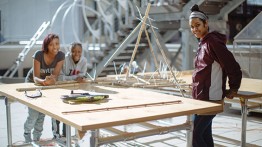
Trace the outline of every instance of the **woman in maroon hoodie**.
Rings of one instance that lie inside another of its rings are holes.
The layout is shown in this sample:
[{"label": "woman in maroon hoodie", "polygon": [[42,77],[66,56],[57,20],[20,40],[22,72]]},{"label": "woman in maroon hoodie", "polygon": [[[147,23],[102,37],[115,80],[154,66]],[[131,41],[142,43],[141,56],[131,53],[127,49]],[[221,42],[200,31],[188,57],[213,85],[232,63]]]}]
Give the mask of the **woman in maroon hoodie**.
[{"label": "woman in maroon hoodie", "polygon": [[[218,102],[222,100],[226,97],[232,99],[237,92],[240,86],[242,77],[242,73],[239,65],[236,61],[232,53],[227,49],[226,44],[226,36],[217,32],[209,32],[208,18],[204,12],[200,11],[197,5],[194,5],[191,9],[191,13],[189,19],[189,24],[191,28],[191,32],[199,39],[199,44],[197,52],[194,61],[195,69],[192,76],[193,83],[192,84],[192,96],[194,99],[201,100],[205,101]],[[203,115],[195,114],[194,117],[193,143],[193,147],[213,147],[214,145],[212,134],[212,121],[216,114],[207,115]],[[230,89],[226,93],[226,83],[228,77],[228,81]]]}]

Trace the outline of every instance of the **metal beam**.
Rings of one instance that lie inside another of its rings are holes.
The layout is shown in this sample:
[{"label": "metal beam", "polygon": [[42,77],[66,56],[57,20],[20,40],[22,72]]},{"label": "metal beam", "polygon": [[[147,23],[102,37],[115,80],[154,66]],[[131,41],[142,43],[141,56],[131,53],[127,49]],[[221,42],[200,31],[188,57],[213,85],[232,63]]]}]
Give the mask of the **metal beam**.
[{"label": "metal beam", "polygon": [[157,21],[168,21],[181,20],[181,18],[184,19],[188,19],[188,17],[190,14],[190,9],[194,4],[198,4],[198,5],[202,4],[205,0],[192,0],[190,1],[183,7],[181,12],[177,11],[173,12],[174,10],[168,13],[152,14],[150,12],[150,18],[151,18]]},{"label": "metal beam", "polygon": [[172,12],[174,13],[169,13],[157,14],[153,14],[151,15],[150,13],[150,18],[151,18],[157,21],[169,21],[180,20],[181,18],[181,12],[174,12],[176,13]]},{"label": "metal beam", "polygon": [[246,0],[231,0],[233,1],[229,1],[227,5],[223,7],[220,11],[220,13],[214,16],[213,19],[217,20],[219,19],[223,19],[227,21],[229,19],[227,18],[229,13],[231,12]]},{"label": "metal beam", "polygon": [[171,31],[167,31],[162,37],[164,43],[165,41],[165,43],[169,41],[171,39],[178,33],[179,33],[178,30],[169,30]]},{"label": "metal beam", "polygon": [[195,4],[199,5],[203,3],[205,0],[191,0],[187,3],[186,4],[183,8],[182,10],[182,14],[183,18],[188,19],[188,18],[190,14],[191,13],[190,8]]},{"label": "metal beam", "polygon": [[[103,58],[103,59],[97,66],[97,67],[92,69],[91,74],[93,76],[98,77],[98,76],[103,70],[103,69],[107,67],[109,63],[113,61],[123,50],[125,50],[128,45],[136,39],[139,31],[140,26],[141,28],[142,22],[140,22],[136,27],[124,41],[122,42],[118,48],[111,50],[107,56]],[[95,75],[93,74],[96,73]]]}]

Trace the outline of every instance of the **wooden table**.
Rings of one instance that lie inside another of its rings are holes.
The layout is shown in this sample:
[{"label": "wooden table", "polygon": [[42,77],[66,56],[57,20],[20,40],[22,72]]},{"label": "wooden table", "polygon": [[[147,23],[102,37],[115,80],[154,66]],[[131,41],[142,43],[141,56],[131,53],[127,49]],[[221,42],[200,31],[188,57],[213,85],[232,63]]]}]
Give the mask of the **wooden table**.
[{"label": "wooden table", "polygon": [[[94,86],[87,84],[78,85],[80,84],[71,85],[71,88],[67,89],[57,88],[59,89],[46,89],[41,90],[42,94],[42,97],[35,99],[31,99],[25,96],[23,89],[41,88],[43,87],[37,87],[30,83],[23,83],[19,84],[6,84],[0,85],[0,95],[5,96],[8,137],[8,146],[12,146],[11,122],[10,105],[10,100],[19,102],[25,105],[60,121],[66,123],[67,139],[67,147],[71,146],[71,126],[81,131],[92,130],[96,130],[96,133],[92,135],[91,146],[98,146],[104,143],[119,141],[119,137],[99,138],[99,129],[109,127],[143,122],[180,116],[188,116],[186,122],[180,125],[160,128],[156,128],[150,131],[135,134],[139,136],[153,135],[162,133],[158,131],[173,131],[183,129],[187,129],[187,146],[191,146],[192,137],[192,120],[190,119],[192,114],[222,111],[222,106],[219,104],[201,101],[153,92],[148,90],[132,88],[118,88],[99,86]],[[70,94],[70,89],[81,89],[105,93],[109,95],[108,99],[90,103],[74,105],[63,103],[60,97],[64,94]],[[35,91],[28,91],[29,94]],[[22,92],[17,91],[19,88]],[[113,109],[117,107],[119,109]]]},{"label": "wooden table", "polygon": [[[241,86],[235,99],[239,99],[239,101],[241,105],[242,122],[241,133],[241,147],[245,147],[246,145],[246,133],[247,119],[247,115],[249,107],[249,100],[251,99],[258,98],[262,97],[262,80],[260,79],[254,79],[246,78],[242,78]],[[187,74],[182,75],[181,78],[187,83],[192,83],[192,75],[191,75],[187,73]],[[261,109],[262,107],[262,103],[257,103],[256,109],[257,108]],[[231,100],[226,98],[225,101],[226,103],[231,101]]]}]

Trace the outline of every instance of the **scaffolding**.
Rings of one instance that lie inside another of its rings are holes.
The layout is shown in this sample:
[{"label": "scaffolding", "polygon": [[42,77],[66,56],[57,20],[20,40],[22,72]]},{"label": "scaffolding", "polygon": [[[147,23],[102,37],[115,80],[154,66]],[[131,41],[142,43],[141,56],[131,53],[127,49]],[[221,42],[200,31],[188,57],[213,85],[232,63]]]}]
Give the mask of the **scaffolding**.
[{"label": "scaffolding", "polygon": [[262,12],[260,12],[245,28],[234,37],[233,48],[233,52],[237,61],[238,61],[242,69],[242,70],[244,77],[260,79],[262,79],[262,24]]},{"label": "scaffolding", "polygon": [[43,22],[42,24],[31,39],[30,40],[29,42],[19,54],[12,66],[9,68],[3,76],[4,78],[9,77],[9,78],[13,78],[15,74],[19,68],[21,64],[24,60],[24,59],[32,47],[34,46],[36,42],[46,29],[49,25],[50,23],[49,21],[47,22]]}]

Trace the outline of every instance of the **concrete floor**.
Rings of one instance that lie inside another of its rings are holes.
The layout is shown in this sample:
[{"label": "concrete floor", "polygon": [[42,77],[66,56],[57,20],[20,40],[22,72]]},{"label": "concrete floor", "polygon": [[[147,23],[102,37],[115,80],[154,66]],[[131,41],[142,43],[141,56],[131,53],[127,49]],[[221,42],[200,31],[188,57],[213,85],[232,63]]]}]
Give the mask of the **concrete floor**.
[{"label": "concrete floor", "polygon": [[[228,109],[228,106],[226,104],[225,111],[214,118],[213,125],[213,134],[215,145],[217,147],[240,146],[241,130],[241,115],[239,110],[234,110]],[[186,146],[185,137],[185,131],[176,132],[160,135],[158,135],[137,139],[133,141],[129,141],[116,143],[112,145],[104,145],[107,146],[139,146],[170,147],[177,146],[181,147]],[[17,102],[11,104],[12,131],[13,143],[16,145],[22,144],[24,140],[23,135],[23,124],[27,116],[27,107]],[[248,117],[246,136],[247,134],[247,147],[257,147],[262,146],[262,113],[250,113]],[[7,140],[6,117],[6,113],[4,100],[1,97],[0,102],[0,107],[2,111],[0,111],[0,147],[7,147]],[[48,116],[46,116],[44,124],[44,129],[42,139],[52,139],[51,122],[51,118]],[[85,147],[87,146],[89,134],[87,133],[83,139],[79,141],[79,145]],[[170,123],[184,119],[186,117],[181,117],[177,118],[164,120],[164,122]],[[134,125],[129,128],[136,129],[136,125]],[[72,134],[74,134],[74,129],[72,129]],[[58,146],[57,144],[53,146]]]}]

